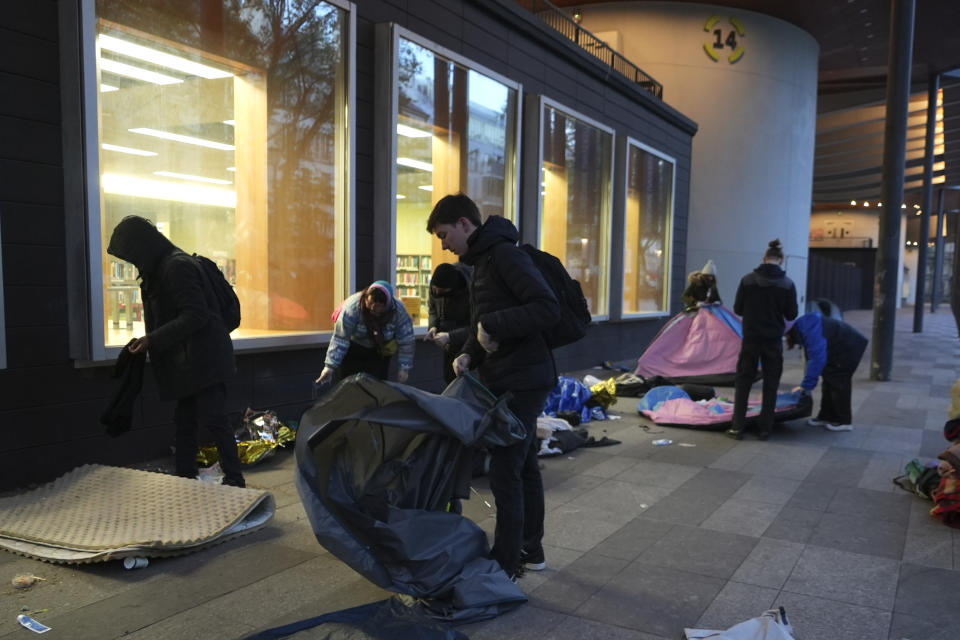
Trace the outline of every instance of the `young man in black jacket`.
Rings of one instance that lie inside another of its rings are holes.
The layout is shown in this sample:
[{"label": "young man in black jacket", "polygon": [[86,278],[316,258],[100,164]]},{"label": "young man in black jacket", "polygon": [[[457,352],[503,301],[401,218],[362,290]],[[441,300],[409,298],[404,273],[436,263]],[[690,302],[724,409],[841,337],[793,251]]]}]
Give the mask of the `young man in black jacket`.
[{"label": "young man in black jacket", "polygon": [[759,361],[762,368],[763,384],[761,412],[757,424],[758,437],[763,440],[768,439],[773,422],[777,393],[783,366],[782,342],[786,320],[796,319],[798,311],[795,285],[782,268],[784,256],[779,239],[770,242],[761,265],[741,279],[735,298],[734,311],[742,317],[743,337],[735,378],[735,397],[732,427],[725,433],[738,441],[743,435],[748,399]]},{"label": "young man in black jacket", "polygon": [[174,245],[147,220],[137,216],[127,216],[114,228],[107,253],[134,264],[140,273],[146,334],[125,347],[133,354],[148,351],[161,400],[175,400],[176,450],[175,455],[176,475],[193,478],[197,476],[198,429],[201,424],[213,433],[226,485],[245,486],[235,438],[228,425],[225,410],[226,383],[236,372],[232,342],[220,315],[215,295],[195,259]]},{"label": "young man in black jacket", "polygon": [[496,394],[512,393],[507,405],[528,430],[524,442],[492,450],[489,474],[490,484],[497,506],[495,539],[491,554],[512,579],[522,575],[523,569],[540,570],[546,567],[543,547],[544,496],[536,449],[536,418],[542,412],[547,396],[557,381],[554,359],[542,333],[560,321],[560,308],[553,292],[527,253],[518,247],[519,232],[508,219],[492,215],[483,223],[476,204],[467,196],[458,194],[445,196],[437,203],[428,220],[427,231],[441,239],[443,248],[453,252],[474,269],[470,287],[471,325],[467,342],[452,364],[457,374],[476,368],[482,382]]}]

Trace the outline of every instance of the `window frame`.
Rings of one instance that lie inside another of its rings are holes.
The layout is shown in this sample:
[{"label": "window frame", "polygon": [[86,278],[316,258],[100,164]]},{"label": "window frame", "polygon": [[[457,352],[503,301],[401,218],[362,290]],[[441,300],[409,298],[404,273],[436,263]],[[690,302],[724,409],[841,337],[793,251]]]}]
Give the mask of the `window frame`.
[{"label": "window frame", "polygon": [[3,262],[2,257],[3,253],[2,248],[2,229],[0,229],[0,369],[7,369],[6,334],[4,294]]},{"label": "window frame", "polygon": [[[396,264],[397,244],[397,204],[398,174],[396,166],[399,83],[398,55],[400,38],[405,39],[469,71],[474,71],[517,91],[514,108],[515,128],[513,136],[513,153],[505,157],[504,196],[504,207],[512,207],[513,221],[519,228],[521,222],[519,165],[521,156],[523,85],[472,60],[395,23],[382,23],[377,25],[376,43],[377,65],[375,76],[376,91],[374,112],[377,122],[374,136],[375,148],[387,150],[374,166],[374,185],[381,185],[374,193],[374,212],[387,212],[388,220],[379,220],[380,213],[374,213],[374,278],[395,283],[397,278]],[[414,327],[415,335],[425,335],[428,328],[423,326]]]},{"label": "window frame", "polygon": [[613,270],[612,259],[614,254],[612,245],[614,241],[613,232],[614,204],[616,176],[616,161],[617,133],[615,128],[568,107],[561,102],[540,94],[537,98],[537,159],[535,187],[536,191],[537,211],[536,224],[531,233],[535,247],[541,248],[540,240],[543,223],[543,196],[540,184],[540,173],[544,160],[544,130],[546,122],[545,111],[548,107],[602,131],[610,136],[610,168],[607,187],[605,191],[607,214],[606,222],[599,237],[607,237],[603,257],[606,264],[606,272],[604,276],[604,283],[600,290],[605,288],[607,297],[606,313],[592,314],[592,321],[597,322],[609,320],[613,317],[612,313],[614,302],[611,295]]},{"label": "window frame", "polygon": [[[61,36],[66,36],[61,49],[61,61],[70,61],[72,44],[80,59],[60,68],[64,95],[64,156],[82,158],[78,164],[65,161],[65,198],[76,197],[78,205],[67,207],[67,217],[80,216],[84,223],[68,224],[68,237],[71,230],[86,237],[85,248],[68,251],[68,265],[84,267],[81,274],[68,269],[68,289],[82,291],[70,300],[70,355],[81,366],[110,362],[119,356],[123,346],[107,346],[103,331],[105,308],[100,265],[103,254],[101,220],[98,100],[96,46],[96,0],[75,0],[79,6],[70,6],[71,2],[61,2]],[[334,277],[335,299],[342,299],[353,291],[355,278],[353,259],[355,255],[356,203],[355,183],[356,167],[356,52],[357,12],[355,3],[345,0],[321,0],[345,12],[346,19],[344,57],[347,86],[345,93],[345,129],[336,132],[346,146],[342,158],[344,164],[340,184],[346,199],[343,211],[337,213],[335,228],[340,238],[335,242],[334,259],[339,271]],[[233,338],[234,350],[239,353],[328,344],[334,331],[326,330],[279,336]],[[77,136],[66,131],[69,124],[76,124],[81,131]],[[72,70],[79,70],[79,79],[68,78]]]},{"label": "window frame", "polygon": [[663,276],[665,287],[665,307],[662,311],[634,312],[623,312],[623,299],[626,287],[621,274],[618,298],[620,310],[618,319],[627,320],[669,317],[672,301],[672,282],[674,255],[673,246],[676,200],[677,162],[675,158],[630,136],[625,136],[622,162],[623,198],[621,209],[621,231],[619,241],[621,271],[625,271],[626,247],[625,231],[626,227],[630,177],[630,150],[632,145],[656,157],[671,163],[673,167],[671,186],[671,197],[664,245],[665,251],[669,251],[669,259],[662,261],[665,266]]}]

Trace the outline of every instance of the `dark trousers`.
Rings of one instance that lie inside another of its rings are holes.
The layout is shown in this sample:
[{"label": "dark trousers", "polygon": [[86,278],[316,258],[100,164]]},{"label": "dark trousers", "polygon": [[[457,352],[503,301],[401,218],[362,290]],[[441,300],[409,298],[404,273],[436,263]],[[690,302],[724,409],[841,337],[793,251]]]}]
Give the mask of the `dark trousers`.
[{"label": "dark trousers", "polygon": [[854,371],[846,374],[837,373],[822,379],[822,385],[821,404],[817,419],[827,422],[847,425],[852,423],[851,397],[852,389],[852,378]]},{"label": "dark trousers", "polygon": [[539,552],[542,544],[545,508],[543,487],[536,447],[536,419],[542,411],[550,389],[513,392],[513,396],[507,403],[509,407],[526,428],[526,440],[507,447],[495,447],[491,452],[489,475],[490,487],[496,502],[496,524],[494,544],[491,554],[508,573],[517,573],[521,566],[521,549],[532,554]]},{"label": "dark trousers", "polygon": [[782,340],[778,339],[760,342],[742,342],[735,379],[735,398],[732,428],[739,431],[743,431],[749,395],[756,373],[758,362],[762,368],[762,408],[757,424],[757,432],[762,433],[769,433],[773,423],[778,389],[783,366]]},{"label": "dark trousers", "polygon": [[385,357],[381,355],[376,347],[366,347],[352,342],[340,366],[340,377],[344,378],[357,373],[367,373],[381,380],[386,380],[388,376],[390,357]]},{"label": "dark trousers", "polygon": [[225,411],[225,384],[217,383],[194,394],[179,399],[174,410],[174,420],[176,427],[176,446],[175,459],[177,475],[192,478],[197,475],[198,432],[200,426],[206,427],[212,434],[217,448],[225,484],[244,486],[237,445],[234,435],[228,424]]}]

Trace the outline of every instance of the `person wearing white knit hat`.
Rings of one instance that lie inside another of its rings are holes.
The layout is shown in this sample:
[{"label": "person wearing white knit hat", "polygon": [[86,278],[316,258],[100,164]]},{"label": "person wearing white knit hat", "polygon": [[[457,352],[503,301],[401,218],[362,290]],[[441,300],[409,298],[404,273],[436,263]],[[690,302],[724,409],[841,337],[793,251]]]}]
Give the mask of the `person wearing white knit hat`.
[{"label": "person wearing white knit hat", "polygon": [[708,260],[701,270],[692,272],[688,277],[688,286],[682,296],[687,311],[692,311],[702,304],[722,303],[717,287],[716,268],[712,260]]}]

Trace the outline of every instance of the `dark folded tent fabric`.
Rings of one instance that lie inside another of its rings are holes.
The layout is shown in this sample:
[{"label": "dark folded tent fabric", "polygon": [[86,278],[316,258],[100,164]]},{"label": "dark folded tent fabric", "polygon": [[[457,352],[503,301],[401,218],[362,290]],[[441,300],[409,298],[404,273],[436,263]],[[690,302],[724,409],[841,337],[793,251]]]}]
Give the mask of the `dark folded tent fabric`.
[{"label": "dark folded tent fabric", "polygon": [[127,348],[135,340],[131,340],[120,353],[112,374],[112,378],[121,380],[100,418],[101,423],[105,426],[108,434],[114,437],[121,435],[131,428],[134,404],[141,391],[145,367],[146,353],[142,352],[135,354],[130,353]]},{"label": "dark folded tent fabric", "polygon": [[468,496],[471,446],[502,446],[523,439],[524,428],[502,400],[495,397],[471,376],[460,376],[440,395],[358,374],[342,381],[322,400],[301,417],[296,446],[296,484],[318,542],[332,553],[379,587],[416,598],[431,617],[459,623],[486,619],[527,600],[490,556],[486,533],[472,521],[445,510],[451,498]]},{"label": "dark folded tent fabric", "polygon": [[[276,640],[288,638],[308,637],[312,640],[467,640],[467,636],[450,628],[445,624],[432,620],[417,606],[409,606],[395,597],[388,599],[330,613],[279,627],[268,629],[247,637],[243,640]],[[324,626],[319,630],[313,630],[319,626]]]}]

